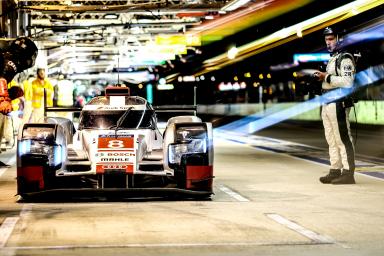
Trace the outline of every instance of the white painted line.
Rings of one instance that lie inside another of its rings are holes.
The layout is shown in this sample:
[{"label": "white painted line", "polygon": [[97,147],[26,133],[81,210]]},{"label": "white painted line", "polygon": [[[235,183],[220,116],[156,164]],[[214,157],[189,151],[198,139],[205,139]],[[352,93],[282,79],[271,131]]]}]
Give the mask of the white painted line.
[{"label": "white painted line", "polygon": [[238,201],[243,202],[249,202],[250,200],[237,193],[229,188],[225,186],[220,184],[220,185],[217,186],[221,191],[227,194]]},{"label": "white painted line", "polygon": [[226,246],[224,247],[233,246],[269,246],[290,245],[294,246],[299,245],[313,245],[313,242],[278,242],[274,243],[252,242],[230,242],[226,243],[175,243],[153,244],[147,244],[143,243],[133,244],[114,244],[116,245],[111,244],[99,245],[95,244],[73,245],[34,246],[26,246],[4,247],[4,249],[13,250],[31,250],[54,249],[70,249],[93,248],[163,248],[186,247],[213,247]]},{"label": "white painted line", "polygon": [[33,204],[24,204],[21,211],[20,212],[20,217],[24,217],[31,213],[33,206]]},{"label": "white painted line", "polygon": [[271,214],[266,214],[266,216],[280,224],[304,236],[317,243],[335,244],[337,241],[330,237],[321,235],[316,233],[301,226],[285,218],[278,214],[270,213]]},{"label": "white painted line", "polygon": [[[16,163],[16,159],[14,155],[12,158],[11,158],[7,161],[6,162],[7,165],[11,165],[11,166],[15,164]],[[1,167],[0,170],[0,177],[3,175],[8,168],[4,167]]]},{"label": "white painted line", "polygon": [[33,204],[24,204],[21,211],[20,212],[20,216],[21,218],[19,222],[20,228],[21,230],[25,230],[27,227],[27,221],[25,220],[30,214],[32,212]]},{"label": "white painted line", "polygon": [[[20,216],[18,217],[6,217],[4,221],[0,227],[0,248],[4,248],[9,238],[12,233],[15,226],[20,219],[20,218],[25,217],[29,214],[30,214],[32,210],[33,204],[24,204],[21,211],[20,212]],[[24,221],[21,228],[23,229],[26,227],[26,223]]]},{"label": "white painted line", "polygon": [[3,175],[8,168],[0,168],[0,177]]},{"label": "white painted line", "polygon": [[6,218],[0,227],[0,248],[4,248],[4,247],[8,240],[14,228],[20,217],[9,217],[7,218]]}]

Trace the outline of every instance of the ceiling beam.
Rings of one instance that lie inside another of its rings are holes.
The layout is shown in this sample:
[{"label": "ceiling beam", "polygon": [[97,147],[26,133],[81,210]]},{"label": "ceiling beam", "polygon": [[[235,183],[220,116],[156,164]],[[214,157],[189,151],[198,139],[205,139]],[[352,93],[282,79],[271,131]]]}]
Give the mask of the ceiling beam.
[{"label": "ceiling beam", "polygon": [[112,12],[131,12],[144,11],[144,12],[161,10],[163,12],[197,12],[206,12],[219,11],[225,2],[217,3],[216,2],[204,4],[176,4],[170,5],[166,2],[153,4],[153,3],[130,4],[124,5],[84,5],[80,6],[66,5],[41,5],[35,6],[29,5],[19,6],[19,9],[30,11],[38,11],[43,13],[56,12],[70,12],[74,13],[95,12],[109,13]]}]

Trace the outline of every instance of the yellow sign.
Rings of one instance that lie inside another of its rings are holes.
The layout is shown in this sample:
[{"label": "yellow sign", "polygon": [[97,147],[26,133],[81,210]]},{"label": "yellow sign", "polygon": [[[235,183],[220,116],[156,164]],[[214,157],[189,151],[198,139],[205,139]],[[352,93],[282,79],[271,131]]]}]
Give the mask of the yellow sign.
[{"label": "yellow sign", "polygon": [[176,45],[195,46],[200,46],[201,44],[200,36],[198,35],[157,35],[155,38],[155,43],[158,45]]}]

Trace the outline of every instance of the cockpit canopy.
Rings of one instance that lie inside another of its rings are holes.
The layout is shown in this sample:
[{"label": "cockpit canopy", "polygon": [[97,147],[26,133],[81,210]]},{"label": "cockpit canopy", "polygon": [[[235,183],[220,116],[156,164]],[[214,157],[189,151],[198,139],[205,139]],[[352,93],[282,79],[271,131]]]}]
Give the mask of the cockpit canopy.
[{"label": "cockpit canopy", "polygon": [[[80,118],[79,130],[86,129],[106,130],[123,129],[155,129],[154,112],[153,110],[135,110],[112,110],[90,111],[82,111]],[[117,127],[118,122],[127,111],[130,111],[123,119],[121,124]]]},{"label": "cockpit canopy", "polygon": [[80,117],[79,129],[111,130],[118,129],[156,129],[156,122],[154,110],[147,102],[144,98],[136,96],[101,96],[93,99],[83,108]]}]

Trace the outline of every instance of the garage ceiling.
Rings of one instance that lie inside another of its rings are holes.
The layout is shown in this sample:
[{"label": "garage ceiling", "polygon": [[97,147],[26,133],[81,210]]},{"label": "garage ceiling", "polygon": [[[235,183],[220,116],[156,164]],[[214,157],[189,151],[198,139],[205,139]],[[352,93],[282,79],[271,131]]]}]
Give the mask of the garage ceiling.
[{"label": "garage ceiling", "polygon": [[28,16],[28,21],[25,27],[32,38],[39,43],[39,47],[47,56],[45,65],[49,68],[50,73],[107,73],[119,69],[124,71],[151,70],[164,67],[167,69],[172,68],[172,61],[177,60],[183,62],[194,61],[196,55],[201,54],[201,46],[217,41],[250,27],[258,22],[262,22],[274,15],[278,15],[312,2],[312,0],[203,0],[181,0],[177,1],[159,0],[144,1],[140,0],[120,1],[55,1],[28,0],[24,1],[16,1],[17,8],[22,14]]},{"label": "garage ceiling", "polygon": [[[167,0],[89,1],[80,0],[76,1],[25,0],[27,1],[12,1],[22,18],[26,20],[23,24],[28,33],[39,45],[40,52],[44,53],[44,61],[51,74],[59,73],[76,74],[92,74],[92,78],[103,77],[117,70],[124,72],[143,71],[154,74],[164,71],[174,73],[192,70],[198,65],[202,65],[205,59],[226,53],[227,46],[232,43],[243,45],[251,41],[324,12],[351,1],[343,0],[326,4],[311,0],[192,0],[169,1]],[[233,8],[234,4],[238,4],[239,8]],[[171,71],[175,65],[177,71]],[[141,80],[145,80],[141,72]]]},{"label": "garage ceiling", "polygon": [[220,9],[226,5],[226,0],[192,0],[170,1],[157,0],[144,1],[140,0],[118,1],[54,1],[28,0],[16,2],[19,10],[29,16],[29,23],[26,27],[29,33],[39,44],[39,48],[45,52],[48,59],[46,64],[52,73],[59,72],[70,73],[88,73],[111,72],[117,68],[133,70],[150,69],[165,63],[173,58],[178,54],[195,53],[198,42],[194,45],[185,46],[177,45],[166,46],[158,40],[180,40],[180,38],[168,38],[167,35],[182,35],[190,28],[201,24],[208,19],[222,15]]}]

